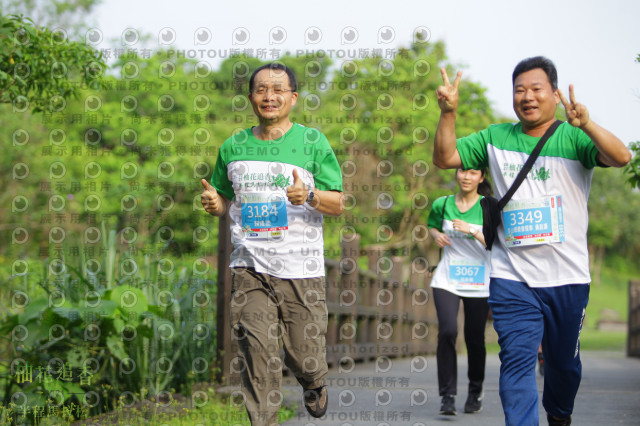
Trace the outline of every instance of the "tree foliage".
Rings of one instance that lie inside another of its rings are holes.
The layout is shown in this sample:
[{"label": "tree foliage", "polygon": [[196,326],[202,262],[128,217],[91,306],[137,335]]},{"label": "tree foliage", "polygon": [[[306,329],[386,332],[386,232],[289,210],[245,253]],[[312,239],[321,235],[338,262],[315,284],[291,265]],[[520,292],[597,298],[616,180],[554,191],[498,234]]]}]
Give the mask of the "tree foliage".
[{"label": "tree foliage", "polygon": [[[640,188],[640,141],[636,141],[629,144],[629,148],[633,155],[632,159],[629,164],[625,167],[625,171],[628,176],[628,183],[634,188]],[[636,62],[640,63],[640,54],[637,55]]]},{"label": "tree foliage", "polygon": [[26,15],[38,26],[62,30],[71,37],[78,36],[88,27],[88,16],[91,12],[102,0],[0,0],[0,14]]},{"label": "tree foliage", "polygon": [[[249,74],[265,62],[253,57],[228,56],[217,69],[167,50],[145,55],[123,51],[99,87],[80,89],[78,100],[70,100],[63,109],[36,116],[13,111],[9,105],[0,108],[1,136],[13,145],[0,159],[0,179],[5,183],[0,202],[13,209],[0,210],[0,222],[6,230],[28,233],[28,243],[2,245],[0,254],[10,259],[53,255],[57,249],[50,236],[58,227],[66,230],[68,236],[83,238],[88,228],[97,227],[102,220],[118,230],[133,229],[137,238],[121,243],[146,253],[171,241],[173,253],[204,257],[217,252],[217,222],[203,212],[200,204],[201,178],[210,178],[220,145],[234,132],[258,124],[247,98]],[[433,138],[439,114],[434,92],[441,81],[438,69],[445,66],[452,76],[457,68],[448,61],[443,43],[417,43],[401,50],[395,58],[376,56],[335,62],[321,54],[290,56],[279,59],[293,68],[299,79],[299,98],[291,118],[305,126],[317,128],[328,136],[343,171],[347,201],[345,214],[338,218],[325,217],[326,256],[336,258],[340,256],[340,234],[357,232],[363,245],[380,245],[393,254],[422,257],[434,248],[426,232],[426,221],[433,199],[456,191],[454,173],[432,166]],[[463,79],[456,131],[463,136],[501,119],[495,117],[482,85]],[[617,227],[596,208],[590,234],[593,245],[615,252],[626,235],[610,235]],[[635,242],[625,240],[625,250],[635,250]],[[599,197],[596,177],[593,196]]]},{"label": "tree foliage", "polygon": [[0,17],[0,103],[12,103],[14,111],[21,112],[29,109],[35,111],[62,111],[70,98],[78,95],[81,86],[91,87],[99,81],[106,67],[100,53],[87,44],[70,41],[63,32],[36,26],[31,19],[16,15],[4,16]]},{"label": "tree foliage", "polygon": [[633,155],[631,160],[625,167],[625,172],[628,176],[627,181],[633,188],[640,188],[640,141],[636,141],[629,144],[628,148],[630,149]]},{"label": "tree foliage", "polygon": [[640,217],[637,213],[640,209],[640,194],[636,191],[630,191],[625,182],[624,172],[615,168],[597,168],[594,173],[588,207],[589,211],[589,223],[588,236],[591,265],[595,283],[599,283],[600,275],[603,262],[607,256],[630,259],[637,258],[640,253],[640,249],[635,232],[628,231],[640,228]]},{"label": "tree foliage", "polygon": [[[9,204],[18,202],[16,193],[28,199],[29,206],[17,220],[29,233],[31,241],[39,241],[43,252],[50,230],[58,226],[80,233],[103,218],[119,229],[136,228],[138,249],[164,241],[159,233],[166,232],[176,240],[175,253],[210,251],[216,247],[217,223],[203,213],[199,205],[200,177],[210,178],[220,144],[235,131],[258,124],[247,100],[249,75],[264,62],[254,58],[236,56],[225,59],[215,71],[198,62],[166,51],[144,57],[124,52],[97,89],[82,90],[78,101],[70,102],[62,110],[45,113],[40,123],[25,114],[4,114],[8,125],[2,130],[15,147],[5,158],[4,176],[9,184],[1,198]],[[429,245],[425,224],[432,199],[455,190],[452,172],[431,167],[432,140],[439,114],[433,93],[440,83],[439,66],[448,66],[444,44],[416,43],[389,60],[376,56],[334,64],[324,55],[287,56],[280,60],[293,68],[300,81],[298,103],[291,117],[296,121],[324,132],[334,147],[345,176],[348,212],[341,218],[326,218],[327,256],[337,258],[340,254],[340,234],[346,232],[361,233],[363,245],[380,244],[397,253],[408,255],[414,248],[424,255]],[[480,129],[495,120],[481,85],[463,80],[458,124],[462,134]],[[11,245],[9,249],[21,252],[29,246]],[[99,199],[99,210],[90,206]],[[32,172],[18,180],[27,168]]]}]

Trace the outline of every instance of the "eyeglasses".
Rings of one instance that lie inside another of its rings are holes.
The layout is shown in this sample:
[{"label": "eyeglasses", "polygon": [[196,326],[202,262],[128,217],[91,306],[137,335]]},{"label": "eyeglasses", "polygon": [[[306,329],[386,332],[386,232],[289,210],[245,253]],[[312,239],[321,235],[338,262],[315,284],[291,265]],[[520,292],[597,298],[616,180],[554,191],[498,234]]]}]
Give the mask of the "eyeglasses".
[{"label": "eyeglasses", "polygon": [[253,90],[253,94],[258,95],[264,95],[268,93],[271,90],[273,94],[278,95],[283,95],[288,92],[292,92],[294,90],[289,89],[285,89],[277,87],[273,88],[262,87],[258,87]]}]

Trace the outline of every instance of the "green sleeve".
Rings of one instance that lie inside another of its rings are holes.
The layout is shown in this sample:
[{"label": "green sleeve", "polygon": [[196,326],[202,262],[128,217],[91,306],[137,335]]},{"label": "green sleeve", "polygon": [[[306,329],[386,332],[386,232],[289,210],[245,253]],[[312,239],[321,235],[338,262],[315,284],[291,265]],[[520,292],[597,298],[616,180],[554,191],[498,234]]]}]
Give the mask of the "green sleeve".
[{"label": "green sleeve", "polygon": [[490,129],[488,128],[479,132],[457,139],[457,147],[462,163],[464,169],[474,169],[479,170],[488,167],[488,163],[487,146],[490,140]]},{"label": "green sleeve", "polygon": [[572,127],[573,131],[573,141],[576,151],[579,160],[584,167],[588,169],[591,169],[598,165],[596,158],[599,151],[595,145],[586,133],[577,127]]},{"label": "green sleeve", "polygon": [[316,150],[314,163],[311,168],[305,167],[313,173],[316,188],[323,190],[343,191],[342,180],[342,175],[340,166],[334,152],[326,138],[323,134],[321,139]]},{"label": "green sleeve", "polygon": [[219,151],[214,170],[213,175],[211,179],[211,183],[218,192],[225,196],[228,200],[232,201],[234,199],[235,195],[232,185],[232,182],[229,180],[227,172],[227,165],[224,159],[223,153],[224,145]]},{"label": "green sleeve", "polygon": [[427,226],[429,229],[434,228],[443,233],[442,227],[444,208],[444,204],[447,197],[445,196],[437,199],[433,202],[431,210],[429,214],[428,219]]}]

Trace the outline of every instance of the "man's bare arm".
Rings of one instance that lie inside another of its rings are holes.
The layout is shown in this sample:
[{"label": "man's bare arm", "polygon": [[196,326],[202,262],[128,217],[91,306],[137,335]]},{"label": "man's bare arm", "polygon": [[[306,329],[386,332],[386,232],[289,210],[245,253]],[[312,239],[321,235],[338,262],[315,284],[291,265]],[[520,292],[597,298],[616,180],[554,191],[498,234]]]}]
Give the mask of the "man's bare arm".
[{"label": "man's bare arm", "polygon": [[587,108],[582,104],[576,102],[575,98],[573,85],[569,85],[569,89],[570,101],[567,100],[559,89],[558,90],[561,100],[565,108],[568,122],[573,126],[582,129],[590,138],[594,143],[599,152],[597,157],[598,161],[606,165],[614,167],[621,167],[627,164],[631,159],[631,154],[629,150],[619,138],[609,131],[600,126],[591,120]]},{"label": "man's bare arm", "polygon": [[[314,189],[314,195],[313,199],[309,204],[319,212],[326,215],[339,216],[344,212],[344,196],[342,192],[338,191],[327,191]],[[287,188],[287,196],[289,201],[294,205],[303,205],[307,200],[309,192],[308,188],[299,177],[297,172],[294,168],[293,175],[293,185]]]},{"label": "man's bare arm", "polygon": [[458,100],[458,88],[462,74],[459,70],[453,84],[450,83],[445,69],[441,67],[441,72],[444,86],[439,86],[436,92],[439,106],[441,110],[440,118],[434,139],[434,146],[433,161],[436,166],[444,169],[457,168],[462,167],[462,162],[457,147],[457,140],[455,132],[455,124],[457,112]]}]

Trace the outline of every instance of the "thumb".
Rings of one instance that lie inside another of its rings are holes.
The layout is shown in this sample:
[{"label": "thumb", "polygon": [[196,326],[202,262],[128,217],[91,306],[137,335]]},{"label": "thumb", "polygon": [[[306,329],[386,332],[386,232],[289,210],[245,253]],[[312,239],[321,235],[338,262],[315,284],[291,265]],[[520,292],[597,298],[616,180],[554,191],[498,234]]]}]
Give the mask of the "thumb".
[{"label": "thumb", "polygon": [[303,184],[303,183],[298,174],[296,169],[294,169],[293,172],[293,186],[302,186]]},{"label": "thumb", "polygon": [[214,191],[212,192],[217,192],[213,186],[206,180],[205,179],[201,179],[201,182],[205,190]]}]

